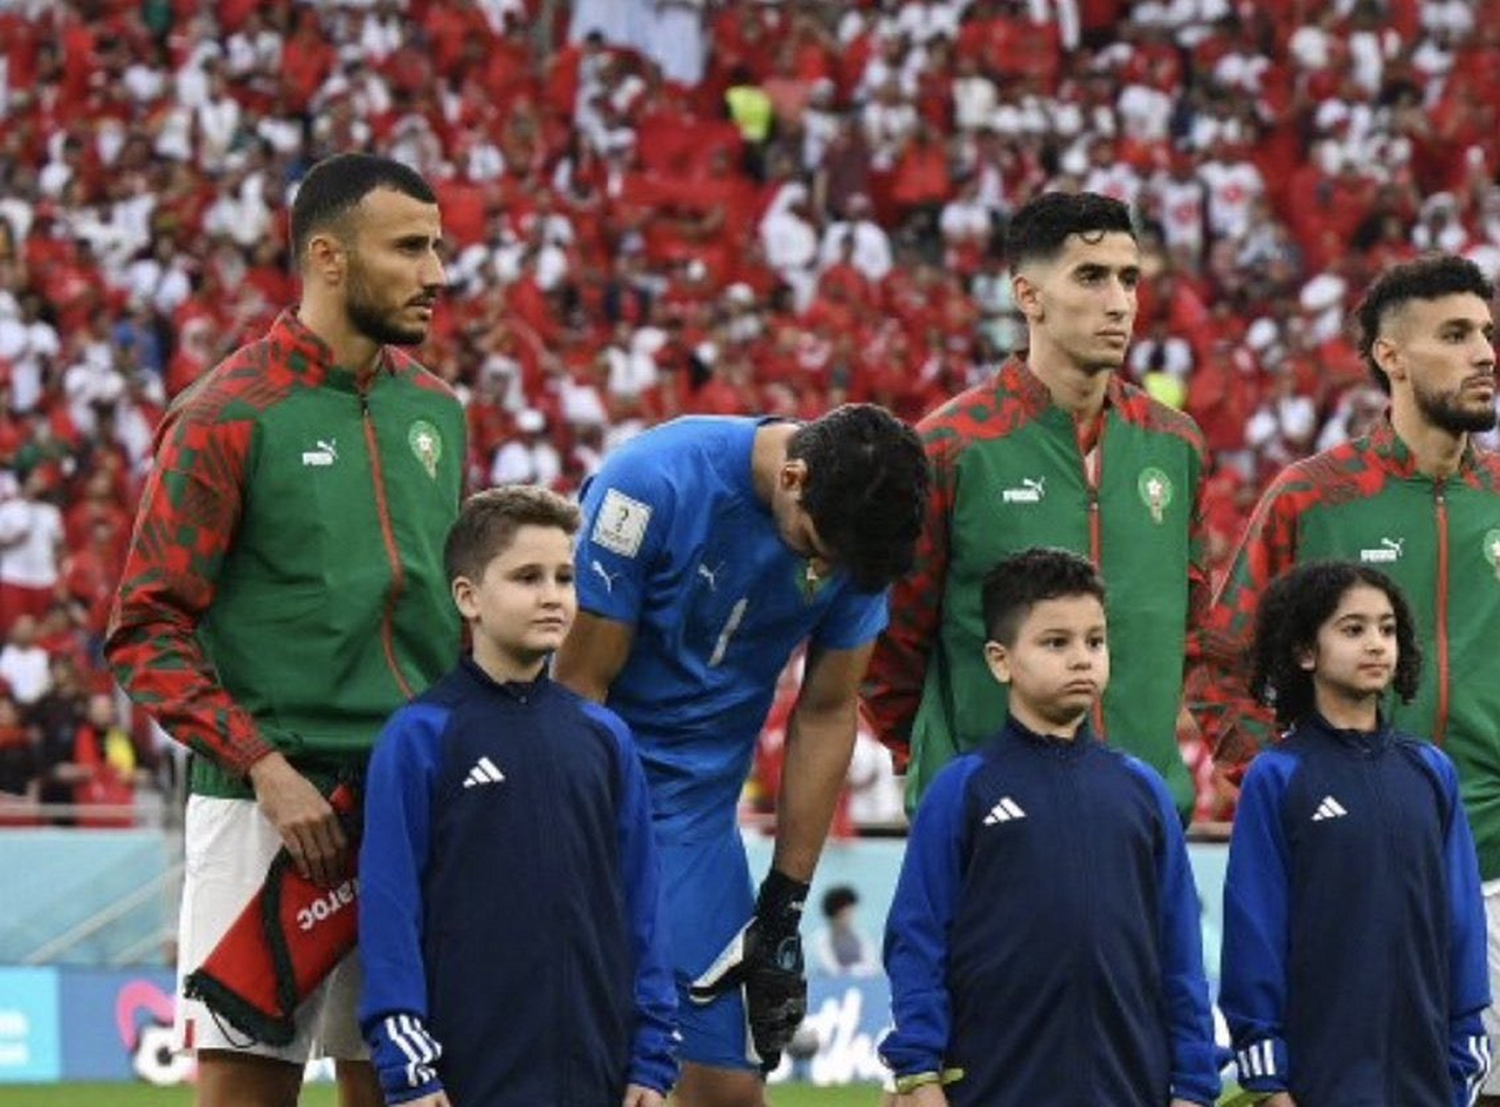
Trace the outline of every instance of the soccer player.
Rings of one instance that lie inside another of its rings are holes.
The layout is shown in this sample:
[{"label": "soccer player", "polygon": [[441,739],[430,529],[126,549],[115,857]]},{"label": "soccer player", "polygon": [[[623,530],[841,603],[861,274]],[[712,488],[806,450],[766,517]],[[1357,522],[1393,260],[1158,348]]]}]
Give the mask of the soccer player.
[{"label": "soccer player", "polygon": [[[576,557],[581,614],[557,657],[556,678],[621,714],[636,736],[651,788],[679,989],[683,1071],[675,1097],[684,1107],[756,1105],[764,1100],[760,1071],[773,1069],[805,1010],[806,988],[798,927],[809,886],[848,765],[855,736],[857,691],[873,640],[886,621],[885,587],[909,568],[928,474],[915,432],[879,407],[848,404],[811,423],[705,417],[680,419],[642,434],[611,455],[583,493],[584,525]],[[793,650],[805,640],[809,650],[803,682],[790,721],[772,867],[755,896],[736,822],[737,802],[779,675]]]},{"label": "soccer player", "polygon": [[1475,853],[1452,762],[1428,741],[1394,730],[1379,709],[1388,692],[1409,703],[1418,690],[1421,661],[1411,609],[1389,576],[1351,562],[1310,562],[1277,579],[1261,600],[1254,639],[1251,688],[1290,733],[1250,765],[1235,822],[1225,885],[1220,1005],[1230,1029],[1242,1087],[1270,1095],[1266,1107],[1320,1107],[1363,1103],[1412,1107],[1469,1107],[1489,1066],[1490,1049],[1480,1015],[1489,1002],[1484,918]]},{"label": "soccer player", "polygon": [[[457,657],[460,631],[438,554],[458,507],[465,453],[463,412],[450,390],[398,348],[422,342],[446,277],[436,249],[442,228],[434,193],[419,175],[393,160],[343,154],[315,165],[302,182],[291,213],[292,240],[304,287],[298,309],[282,314],[265,337],[241,348],[180,396],[166,417],[140,509],[105,649],[117,680],[193,753],[185,826],[186,870],[179,939],[179,971],[185,976],[201,964],[264,880],[270,860],[283,845],[301,874],[330,887],[342,878],[349,856],[345,832],[325,796],[338,779],[360,773],[385,717],[449,668]],[[178,997],[177,1045],[197,1052],[200,1106],[295,1103],[305,1062],[316,1053],[337,1059],[342,1103],[370,1107],[382,1100],[355,1018],[360,963],[351,954],[297,1012],[298,1033],[285,1048],[245,1041],[199,1004]]]},{"label": "soccer player", "polygon": [[1088,720],[1111,677],[1103,582],[1089,561],[1069,551],[1038,548],[1017,554],[996,565],[983,581],[984,661],[994,680],[1009,686],[1008,711],[991,740],[942,769],[917,812],[886,927],[885,962],[891,985],[894,1028],[881,1044],[881,1056],[896,1076],[896,1107],[1144,1107],[1212,1105],[1219,1091],[1212,1022],[1202,961],[1198,902],[1180,822],[1163,780],[1150,767],[1097,741]]},{"label": "soccer player", "polygon": [[915,571],[892,590],[891,621],[872,658],[865,696],[877,733],[906,767],[908,808],[913,808],[942,765],[986,738],[1005,711],[1006,689],[992,680],[984,665],[979,583],[991,565],[1014,552],[1036,545],[1064,547],[1089,557],[1111,584],[1110,626],[1121,658],[1101,711],[1102,734],[1148,762],[1166,779],[1180,812],[1190,812],[1194,792],[1175,739],[1185,648],[1209,597],[1201,500],[1206,445],[1195,423],[1119,378],[1136,314],[1141,259],[1127,209],[1119,201],[1092,194],[1046,193],[1016,212],[1006,236],[1016,301],[1028,324],[1028,350],[1004,364],[995,377],[955,397],[919,424],[934,474]]},{"label": "soccer player", "polygon": [[[1365,436],[1289,466],[1271,483],[1253,514],[1207,621],[1201,669],[1192,678],[1192,709],[1219,762],[1235,774],[1273,735],[1273,719],[1249,692],[1248,655],[1259,598],[1274,576],[1308,559],[1343,559],[1380,568],[1411,598],[1428,674],[1411,702],[1388,704],[1391,725],[1431,739],[1453,759],[1476,843],[1489,923],[1492,972],[1500,972],[1500,704],[1500,652],[1493,648],[1494,628],[1500,625],[1500,457],[1477,447],[1470,436],[1495,426],[1494,289],[1474,264],[1459,257],[1434,255],[1391,267],[1372,284],[1358,310],[1362,352],[1377,383],[1390,395],[1389,414]],[[1492,1007],[1485,1020],[1492,1035],[1500,1025]],[[1492,974],[1490,994],[1500,992]]]},{"label": "soccer player", "polygon": [[676,998],[660,918],[660,879],[646,783],[628,731],[617,715],[549,681],[544,668],[576,614],[572,537],[580,520],[577,507],[542,488],[513,486],[481,492],[466,502],[444,548],[454,601],[470,629],[474,649],[447,677],[392,717],[376,746],[368,776],[360,870],[360,931],[366,978],[360,1018],[389,1103],[661,1106],[676,1076],[673,1040]]}]

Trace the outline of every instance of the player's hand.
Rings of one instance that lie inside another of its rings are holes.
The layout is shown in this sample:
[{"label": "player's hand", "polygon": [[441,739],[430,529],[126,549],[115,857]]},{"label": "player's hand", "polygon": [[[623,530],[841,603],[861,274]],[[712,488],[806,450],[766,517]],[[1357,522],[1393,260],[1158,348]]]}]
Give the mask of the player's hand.
[{"label": "player's hand", "polygon": [[752,1042],[765,1074],[779,1066],[781,1054],[805,1016],[807,991],[802,950],[798,929],[809,886],[773,869],[762,884],[752,919],[732,939],[711,966],[690,987],[690,998],[700,1005],[736,988],[743,988]]},{"label": "player's hand", "polygon": [[252,764],[249,775],[260,809],[278,832],[299,874],[321,886],[330,887],[338,883],[346,873],[348,842],[339,818],[325,797],[277,751]]},{"label": "player's hand", "polygon": [[[895,1107],[947,1107],[948,1103],[946,1095],[940,1082],[920,1086],[907,1093],[898,1093],[890,1100]],[[1173,1107],[1177,1107],[1175,1101]]]},{"label": "player's hand", "polygon": [[621,1107],[662,1107],[665,1103],[665,1097],[655,1090],[638,1084],[628,1084]]}]

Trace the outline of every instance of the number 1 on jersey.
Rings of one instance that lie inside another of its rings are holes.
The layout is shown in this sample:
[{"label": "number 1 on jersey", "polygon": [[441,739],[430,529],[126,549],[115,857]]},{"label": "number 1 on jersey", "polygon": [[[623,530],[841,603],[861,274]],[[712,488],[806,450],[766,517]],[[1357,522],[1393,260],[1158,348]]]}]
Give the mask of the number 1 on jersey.
[{"label": "number 1 on jersey", "polygon": [[722,662],[730,639],[739,627],[748,606],[748,597],[742,597],[734,605],[717,640],[713,651],[708,661],[709,667],[716,667]]}]

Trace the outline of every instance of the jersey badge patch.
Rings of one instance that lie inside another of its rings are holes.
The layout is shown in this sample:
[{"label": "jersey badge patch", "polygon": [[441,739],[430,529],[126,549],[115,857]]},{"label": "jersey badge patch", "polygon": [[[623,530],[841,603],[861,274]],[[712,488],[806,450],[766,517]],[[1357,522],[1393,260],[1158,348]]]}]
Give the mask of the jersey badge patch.
[{"label": "jersey badge patch", "polygon": [[634,499],[615,489],[608,489],[598,512],[591,536],[592,542],[618,555],[633,558],[638,554],[647,529],[652,512],[650,505]]}]

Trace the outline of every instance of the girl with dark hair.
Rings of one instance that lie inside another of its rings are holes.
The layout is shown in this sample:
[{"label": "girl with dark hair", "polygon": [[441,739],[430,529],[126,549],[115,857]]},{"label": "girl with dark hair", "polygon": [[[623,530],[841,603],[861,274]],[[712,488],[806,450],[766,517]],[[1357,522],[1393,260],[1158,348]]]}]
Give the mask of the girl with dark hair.
[{"label": "girl with dark hair", "polygon": [[1246,776],[1231,845],[1225,895],[1220,1005],[1230,1028],[1241,1084],[1275,1107],[1370,1103],[1441,1107],[1472,1103],[1489,1067],[1490,1053],[1480,1014],[1489,1003],[1485,927],[1476,856],[1451,760],[1428,741],[1392,730],[1382,707],[1389,692],[1409,703],[1418,689],[1421,662],[1411,610],[1397,585],[1380,571],[1350,562],[1310,562],[1275,580],[1261,603],[1254,633],[1252,691],[1273,708],[1283,739],[1254,760]]}]

